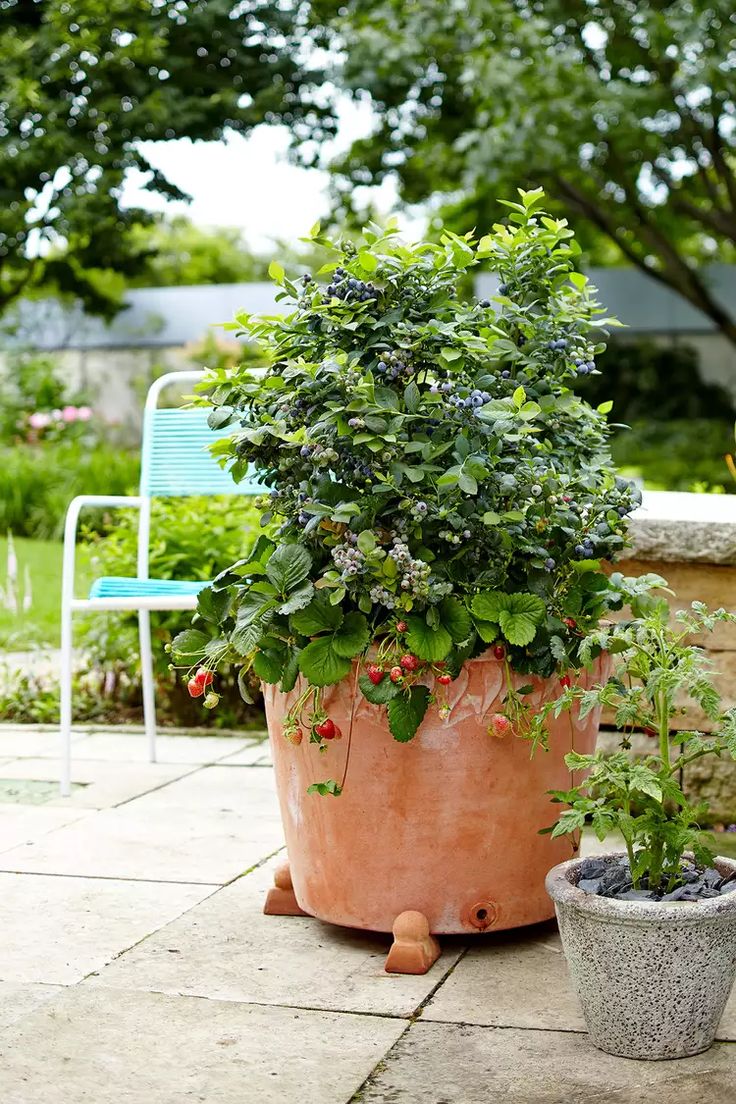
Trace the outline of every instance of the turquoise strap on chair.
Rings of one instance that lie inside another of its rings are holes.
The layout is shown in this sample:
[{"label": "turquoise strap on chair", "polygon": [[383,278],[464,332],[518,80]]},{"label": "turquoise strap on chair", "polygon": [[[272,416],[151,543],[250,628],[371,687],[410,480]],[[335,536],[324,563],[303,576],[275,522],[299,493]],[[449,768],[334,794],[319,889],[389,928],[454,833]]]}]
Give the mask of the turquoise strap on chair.
[{"label": "turquoise strap on chair", "polygon": [[233,495],[255,495],[263,492],[264,488],[253,475],[236,484],[227,468],[222,467],[209,451],[212,441],[232,434],[232,426],[214,432],[207,424],[208,411],[204,409],[159,408],[147,410],[144,417],[141,466],[141,494],[147,496]]}]

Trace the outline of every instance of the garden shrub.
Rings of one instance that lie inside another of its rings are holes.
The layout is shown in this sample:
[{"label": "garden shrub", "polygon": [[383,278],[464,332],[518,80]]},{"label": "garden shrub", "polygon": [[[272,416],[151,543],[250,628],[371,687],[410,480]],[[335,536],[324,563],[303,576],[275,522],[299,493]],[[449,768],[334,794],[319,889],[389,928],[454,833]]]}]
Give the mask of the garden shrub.
[{"label": "garden shrub", "polygon": [[[211,580],[226,563],[249,553],[259,530],[259,513],[247,497],[197,497],[153,500],[149,570],[152,577]],[[140,674],[137,617],[135,613],[107,613],[79,619],[80,633],[78,641],[96,668],[123,685],[132,679],[133,689],[128,695],[132,704],[139,705]],[[212,714],[204,715],[169,669],[170,658],[164,649],[174,636],[189,625],[192,615],[185,611],[152,613],[153,652],[157,689],[157,706],[173,723],[202,725]],[[104,532],[84,529],[93,576],[136,574],[138,510],[126,510],[115,513],[115,522]],[[255,712],[242,702],[234,675],[223,687],[222,705],[212,722],[221,727],[238,727],[252,719]]]},{"label": "garden shrub", "polygon": [[0,449],[0,532],[12,531],[16,535],[41,539],[60,538],[63,532],[64,519],[70,500],[78,494],[123,494],[136,492],[139,476],[139,454],[100,443],[90,445],[78,440],[38,444],[20,444]]}]

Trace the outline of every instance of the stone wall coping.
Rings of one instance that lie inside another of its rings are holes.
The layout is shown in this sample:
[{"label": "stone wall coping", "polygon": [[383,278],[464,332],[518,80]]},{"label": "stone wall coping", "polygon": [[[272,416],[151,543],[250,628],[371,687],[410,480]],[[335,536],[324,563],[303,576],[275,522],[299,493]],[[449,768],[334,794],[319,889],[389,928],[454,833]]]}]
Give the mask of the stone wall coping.
[{"label": "stone wall coping", "polygon": [[676,562],[696,562],[718,564],[736,564],[736,495],[644,491],[642,506],[632,515],[630,529],[631,546],[624,554],[624,558],[630,558]]}]

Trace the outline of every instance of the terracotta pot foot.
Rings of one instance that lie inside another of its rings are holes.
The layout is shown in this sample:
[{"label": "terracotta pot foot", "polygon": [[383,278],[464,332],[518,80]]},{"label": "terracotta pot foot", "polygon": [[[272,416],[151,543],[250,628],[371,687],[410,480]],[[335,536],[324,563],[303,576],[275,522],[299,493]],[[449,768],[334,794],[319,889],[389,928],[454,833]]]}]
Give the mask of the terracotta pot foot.
[{"label": "terracotta pot foot", "polygon": [[425,915],[416,911],[405,911],[396,918],[393,925],[394,941],[389,951],[384,968],[388,972],[410,974],[425,974],[441,954],[440,943],[430,934],[429,923]]},{"label": "terracotta pot foot", "polygon": [[293,888],[288,861],[276,868],[274,875],[274,886],[268,890],[263,910],[265,915],[288,916],[305,916],[310,915],[301,909],[297,902]]}]

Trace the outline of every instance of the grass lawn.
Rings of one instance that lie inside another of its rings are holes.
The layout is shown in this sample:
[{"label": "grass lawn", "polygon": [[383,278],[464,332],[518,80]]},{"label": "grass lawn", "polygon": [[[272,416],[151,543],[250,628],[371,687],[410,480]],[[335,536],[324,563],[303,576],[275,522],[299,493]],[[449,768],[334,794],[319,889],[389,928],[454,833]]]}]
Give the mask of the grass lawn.
[{"label": "grass lawn", "polygon": [[[61,588],[62,546],[60,542],[17,538],[13,539],[18,565],[17,592],[18,612],[8,608],[7,593],[7,562],[8,540],[0,537],[0,586],[2,593],[0,600],[0,650],[5,651],[23,651],[38,646],[59,647],[59,623]],[[78,596],[82,594],[86,579],[85,563],[79,564],[83,552],[78,550]],[[26,567],[30,578],[31,605],[26,611],[22,608],[26,582]]]}]

